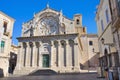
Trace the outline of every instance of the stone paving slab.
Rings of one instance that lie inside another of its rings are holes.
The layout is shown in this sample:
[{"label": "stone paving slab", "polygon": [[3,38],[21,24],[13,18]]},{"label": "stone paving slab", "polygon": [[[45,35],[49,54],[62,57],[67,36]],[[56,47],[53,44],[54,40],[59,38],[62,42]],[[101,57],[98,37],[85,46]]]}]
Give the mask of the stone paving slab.
[{"label": "stone paving slab", "polygon": [[104,80],[106,79],[98,78],[97,79],[97,74],[95,73],[84,73],[80,74],[71,74],[67,75],[69,74],[65,75],[47,75],[33,76],[27,76],[15,77],[1,78],[0,79],[1,80]]}]

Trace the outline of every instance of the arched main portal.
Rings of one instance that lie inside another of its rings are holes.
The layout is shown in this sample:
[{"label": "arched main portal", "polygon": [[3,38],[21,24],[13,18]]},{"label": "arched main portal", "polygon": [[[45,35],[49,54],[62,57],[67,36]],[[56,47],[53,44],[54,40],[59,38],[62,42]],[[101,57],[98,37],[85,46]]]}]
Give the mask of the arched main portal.
[{"label": "arched main portal", "polygon": [[48,43],[44,43],[43,46],[44,50],[43,48],[42,57],[42,67],[45,68],[49,68],[50,64],[50,49],[51,51],[50,46]]}]

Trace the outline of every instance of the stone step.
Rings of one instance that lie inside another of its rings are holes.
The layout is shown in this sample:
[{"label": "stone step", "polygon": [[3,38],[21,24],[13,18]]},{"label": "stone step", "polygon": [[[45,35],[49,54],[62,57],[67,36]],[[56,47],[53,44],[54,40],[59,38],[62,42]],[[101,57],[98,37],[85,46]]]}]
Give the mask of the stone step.
[{"label": "stone step", "polygon": [[40,70],[36,70],[30,73],[29,75],[49,75],[58,74],[56,72],[50,69],[45,69],[47,70],[43,69],[38,69]]}]

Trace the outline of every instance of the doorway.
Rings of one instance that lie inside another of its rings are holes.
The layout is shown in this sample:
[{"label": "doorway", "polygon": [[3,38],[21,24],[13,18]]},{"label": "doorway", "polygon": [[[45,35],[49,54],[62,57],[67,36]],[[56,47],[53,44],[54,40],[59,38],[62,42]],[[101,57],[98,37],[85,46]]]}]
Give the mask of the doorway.
[{"label": "doorway", "polygon": [[49,66],[49,55],[47,54],[45,54],[43,55],[42,64],[44,68],[48,68]]}]

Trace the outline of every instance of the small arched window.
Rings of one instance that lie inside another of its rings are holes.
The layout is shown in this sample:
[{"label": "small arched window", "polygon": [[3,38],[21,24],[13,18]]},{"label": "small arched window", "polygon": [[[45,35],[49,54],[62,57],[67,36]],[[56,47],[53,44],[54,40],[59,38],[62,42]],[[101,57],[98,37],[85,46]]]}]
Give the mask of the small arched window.
[{"label": "small arched window", "polygon": [[81,24],[80,23],[79,19],[77,19],[76,22],[77,25]]},{"label": "small arched window", "polygon": [[93,41],[89,41],[89,45],[92,46],[93,45]]}]

